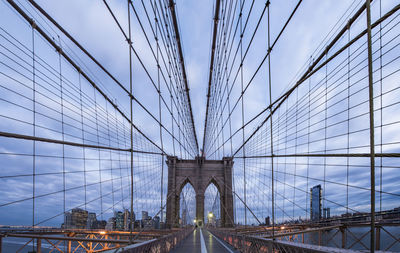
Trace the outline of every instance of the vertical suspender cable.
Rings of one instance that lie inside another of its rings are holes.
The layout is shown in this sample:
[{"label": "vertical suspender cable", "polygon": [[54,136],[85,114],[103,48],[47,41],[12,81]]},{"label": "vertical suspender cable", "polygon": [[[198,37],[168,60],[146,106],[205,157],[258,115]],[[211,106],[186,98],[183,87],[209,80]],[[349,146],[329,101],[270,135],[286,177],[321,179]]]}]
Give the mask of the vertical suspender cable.
[{"label": "vertical suspender cable", "polygon": [[[102,177],[102,165],[101,150],[102,149],[98,148],[98,163],[99,181],[100,201],[100,207],[101,211],[100,216],[101,214],[101,218],[103,221],[103,197],[102,190],[103,192],[102,185],[103,184]],[[100,147],[100,139],[99,122],[98,107],[96,92],[96,90],[97,89],[93,88],[93,92],[95,107],[94,105],[95,111],[95,122],[96,128],[97,142]]]},{"label": "vertical suspender cable", "polygon": [[130,235],[129,237],[130,243],[133,243],[132,239],[133,221],[133,106],[132,75],[132,52],[131,47],[132,43],[131,32],[130,8],[129,5],[131,0],[127,0],[128,16],[128,20],[129,38],[128,42],[129,56],[129,68],[130,98],[130,122],[131,120],[130,129]]},{"label": "vertical suspender cable", "polygon": [[[60,37],[58,35],[59,43],[58,57],[59,59],[59,76],[60,86],[61,98],[60,96],[61,104],[61,119],[62,137],[62,141],[65,141],[64,130],[64,116],[63,95],[63,90],[62,69],[62,63],[61,56],[62,46]],[[66,210],[66,181],[65,160],[65,146],[66,145],[62,144],[62,160],[63,180],[63,211],[65,214]]]},{"label": "vertical suspender cable", "polygon": [[[327,126],[328,108],[328,62],[325,66],[325,90],[324,99],[325,97],[324,106],[325,104],[324,113],[324,154],[328,153],[327,152],[327,137],[328,131],[327,133],[328,124]],[[326,197],[325,199],[326,193],[326,168],[327,158],[328,157],[324,156],[323,181],[322,197],[323,201],[322,205],[322,209],[323,211],[325,207],[326,209]],[[325,56],[326,59],[328,59],[328,55],[329,51],[327,49]],[[319,215],[321,219],[321,212]]]},{"label": "vertical suspender cable", "polygon": [[[79,76],[78,75],[79,89],[79,97],[80,105],[81,123],[81,127],[82,141],[83,145],[85,143],[84,126],[83,105],[82,98],[82,89],[81,78],[81,74],[82,73],[78,72]],[[85,210],[87,210],[87,188],[86,169],[86,160],[85,147],[82,147],[83,162],[84,184],[84,194],[85,206]]]},{"label": "vertical suspender cable", "polygon": [[[240,66],[241,86],[241,92],[242,96],[241,99],[242,119],[242,142],[243,144],[245,140],[244,125],[244,109],[243,78],[243,49],[242,51],[243,29],[242,22],[243,18],[242,9],[243,2],[244,1],[240,0],[240,12],[239,16],[240,22],[240,48],[241,62]],[[246,204],[246,160],[245,145],[243,145],[243,173],[244,201]],[[247,225],[247,209],[245,206],[245,219],[244,223],[246,227]]]},{"label": "vertical suspender cable", "polygon": [[[307,137],[307,153],[311,152],[310,151],[310,139],[311,115],[311,95],[310,97],[311,89],[311,77],[309,78],[308,87],[308,114]],[[307,218],[307,213],[311,213],[311,211],[309,209],[311,205],[309,207],[309,199],[310,201],[308,190],[309,192],[309,175],[310,159],[311,158],[307,157],[307,172],[306,181],[307,179],[306,186],[306,192],[305,190],[306,196],[306,216]],[[310,61],[309,66],[313,65],[312,64],[312,57],[310,57]]]},{"label": "vertical suspender cable", "polygon": [[[114,214],[115,212],[115,198],[114,183],[114,179],[113,175],[114,169],[112,159],[112,152],[113,151],[109,150],[109,160],[110,164],[111,182],[111,186],[112,192],[111,190],[112,200],[112,208]],[[105,106],[107,131],[108,143],[109,146],[111,146],[110,125],[109,116],[110,114],[108,110],[108,106],[106,102]]]},{"label": "vertical suspender cable", "polygon": [[[347,50],[347,154],[349,154],[350,150],[350,69],[350,54],[351,56],[350,45]],[[349,168],[349,164],[350,160],[348,156],[346,159],[346,215],[349,211]],[[348,41],[350,41],[351,37],[350,26],[348,28]]]},{"label": "vertical suspender cable", "polygon": [[[384,152],[383,151],[383,94],[382,96],[383,88],[383,81],[382,74],[383,76],[382,63],[383,65],[382,58],[382,23],[380,23],[379,26],[379,66],[380,92],[380,153]],[[382,209],[382,179],[383,173],[382,169],[383,163],[383,159],[381,156],[380,161],[380,181],[379,186],[380,184],[379,199],[380,199],[379,210],[381,213]],[[380,0],[379,3],[379,16],[381,19],[382,15],[382,1]]]},{"label": "vertical suspender cable", "polygon": [[[32,96],[33,94],[33,136],[36,136],[36,83],[35,58],[35,48],[34,31],[34,27],[35,23],[33,23],[32,28],[32,78],[33,82],[32,83],[33,87],[32,92],[33,90]],[[34,229],[35,223],[35,192],[36,170],[36,143],[37,142],[33,141],[33,150],[32,163],[33,163],[32,172],[33,172],[32,179],[32,225]],[[33,250],[35,250],[34,245],[33,246]]]},{"label": "vertical suspender cable", "polygon": [[[274,241],[275,239],[274,233],[275,221],[274,198],[274,160],[273,155],[274,157],[273,144],[273,134],[272,113],[272,106],[271,106],[270,107],[270,112],[271,116],[270,121],[270,141],[271,163],[271,177],[272,199],[272,237]],[[268,10],[267,8],[268,28],[268,72],[269,94],[269,99],[270,105],[273,105],[272,104],[272,99],[271,70],[271,63],[270,59],[271,55],[270,34],[270,1],[268,0],[266,4],[267,4]]]},{"label": "vertical suspender cable", "polygon": [[371,221],[370,244],[370,252],[375,252],[375,149],[374,122],[373,85],[373,68],[372,49],[371,26],[371,17],[370,0],[366,0],[367,31],[368,55],[368,70],[369,92],[369,102],[370,136],[370,195]]},{"label": "vertical suspender cable", "polygon": [[[155,30],[155,37],[157,48],[156,54],[157,74],[158,94],[159,94],[158,98],[159,110],[159,129],[161,148],[164,149],[163,143],[162,124],[162,118],[161,97],[160,76],[160,72],[159,57],[160,51],[158,35],[158,22],[156,10],[157,8],[157,4],[155,0],[154,2],[155,8],[154,8]],[[161,167],[160,198],[161,220],[162,222],[163,218],[163,183],[164,177],[163,179],[164,173],[164,156],[162,153],[161,160]]]}]

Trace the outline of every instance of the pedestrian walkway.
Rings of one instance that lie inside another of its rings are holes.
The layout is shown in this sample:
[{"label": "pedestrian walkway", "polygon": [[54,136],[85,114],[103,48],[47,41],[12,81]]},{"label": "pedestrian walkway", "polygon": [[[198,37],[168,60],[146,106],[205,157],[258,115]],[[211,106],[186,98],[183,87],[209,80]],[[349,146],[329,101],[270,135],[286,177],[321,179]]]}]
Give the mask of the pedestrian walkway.
[{"label": "pedestrian walkway", "polygon": [[194,232],[190,235],[178,245],[170,252],[177,253],[185,253],[189,252],[198,253],[235,253],[239,251],[237,251],[229,245],[222,241],[218,238],[213,235],[205,229],[198,228],[193,231]]}]

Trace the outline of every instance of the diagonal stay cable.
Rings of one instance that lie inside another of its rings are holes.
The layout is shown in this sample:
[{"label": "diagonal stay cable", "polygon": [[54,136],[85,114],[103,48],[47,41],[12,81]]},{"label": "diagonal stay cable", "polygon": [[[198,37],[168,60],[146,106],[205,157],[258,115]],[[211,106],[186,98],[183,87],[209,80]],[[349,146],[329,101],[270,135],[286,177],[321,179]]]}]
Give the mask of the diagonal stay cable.
[{"label": "diagonal stay cable", "polygon": [[163,153],[165,154],[165,151],[161,149],[158,145],[143,133],[118,107],[96,84],[86,73],[82,71],[80,67],[53,41],[35,22],[32,18],[27,15],[13,0],[7,0],[8,3],[28,22],[35,30],[39,32],[41,36],[45,38],[49,44],[55,48],[73,67],[100,93],[105,99],[109,103],[133,126],[138,132]]},{"label": "diagonal stay cable", "polygon": [[[272,111],[252,133],[247,139],[236,151],[233,155],[234,156],[238,153],[243,146],[255,135],[270,117],[288,98],[298,86],[308,79],[311,75],[315,73],[314,69],[323,58],[342,36],[347,30],[356,20],[363,12],[366,8],[364,4],[355,14],[331,42],[321,54],[313,63],[303,75],[296,83],[294,86],[285,93],[266,108],[267,109],[272,108],[277,103],[276,107]],[[366,30],[362,32],[352,40],[345,45],[324,62],[317,67],[319,69],[333,59],[332,56],[336,56],[342,52],[347,48],[354,43],[364,35],[366,34]],[[371,25],[372,29],[378,25],[396,12],[400,9],[400,4],[394,7],[383,16]]]}]

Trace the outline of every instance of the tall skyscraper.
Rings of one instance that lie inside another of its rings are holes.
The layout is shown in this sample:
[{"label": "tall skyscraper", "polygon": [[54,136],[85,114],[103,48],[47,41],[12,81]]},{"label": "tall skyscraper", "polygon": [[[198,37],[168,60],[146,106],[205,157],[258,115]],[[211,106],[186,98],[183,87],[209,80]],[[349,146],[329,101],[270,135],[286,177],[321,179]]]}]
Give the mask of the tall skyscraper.
[{"label": "tall skyscraper", "polygon": [[148,220],[148,212],[146,211],[142,211],[142,218],[143,222],[144,220]]},{"label": "tall skyscraper", "polygon": [[330,217],[330,208],[323,208],[323,218],[325,219],[329,219]]},{"label": "tall skyscraper", "polygon": [[311,197],[310,198],[310,204],[311,212],[310,216],[311,221],[319,221],[321,218],[321,209],[322,203],[321,205],[322,197],[322,190],[321,185],[317,185],[313,187],[310,190]]},{"label": "tall skyscraper", "polygon": [[268,217],[265,217],[265,224],[266,226],[270,226],[270,216],[266,216]]},{"label": "tall skyscraper", "polygon": [[72,228],[83,229],[87,228],[88,220],[88,212],[82,209],[78,208],[75,208],[70,211],[72,212],[65,212],[64,215],[64,221],[63,228],[70,229]]},{"label": "tall skyscraper", "polygon": [[112,217],[110,218],[109,218],[106,224],[105,229],[109,231],[111,231],[115,230],[115,219],[116,218]]},{"label": "tall skyscraper", "polygon": [[[129,230],[130,226],[130,213],[127,208],[126,210],[125,208],[124,213],[124,230],[127,231]],[[135,214],[133,211],[132,218],[133,222],[131,223],[134,223],[135,219]],[[133,224],[132,225],[133,227]]]},{"label": "tall skyscraper", "polygon": [[64,215],[64,221],[63,228],[68,229],[73,228],[72,223],[72,216],[70,212],[65,212]]},{"label": "tall skyscraper", "polygon": [[153,228],[158,229],[160,228],[160,217],[159,216],[155,216],[153,220],[154,221],[153,224]]},{"label": "tall skyscraper", "polygon": [[120,211],[117,212],[116,211],[114,215],[115,219],[115,229],[120,231],[124,230],[124,213]]},{"label": "tall skyscraper", "polygon": [[87,220],[87,224],[86,228],[89,229],[96,229],[97,221],[96,213],[89,213],[88,216]]},{"label": "tall skyscraper", "polygon": [[72,225],[74,228],[81,229],[85,229],[87,225],[88,213],[89,212],[80,208],[75,208],[71,210],[72,221]]}]

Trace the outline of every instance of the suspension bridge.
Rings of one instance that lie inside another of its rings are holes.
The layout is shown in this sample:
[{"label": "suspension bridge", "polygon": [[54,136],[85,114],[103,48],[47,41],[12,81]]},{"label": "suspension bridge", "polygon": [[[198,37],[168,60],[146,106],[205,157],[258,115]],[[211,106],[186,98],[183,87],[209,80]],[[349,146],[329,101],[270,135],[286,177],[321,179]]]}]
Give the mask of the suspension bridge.
[{"label": "suspension bridge", "polygon": [[[400,4],[394,0],[317,1],[229,0],[200,1],[193,3],[171,0],[81,1],[1,0],[0,8],[0,252],[375,252],[400,252],[400,83]],[[201,87],[192,88],[197,71],[190,56],[194,53],[208,56]],[[201,19],[202,7],[208,10],[209,45],[203,53],[204,32],[191,27],[197,18]]]}]

